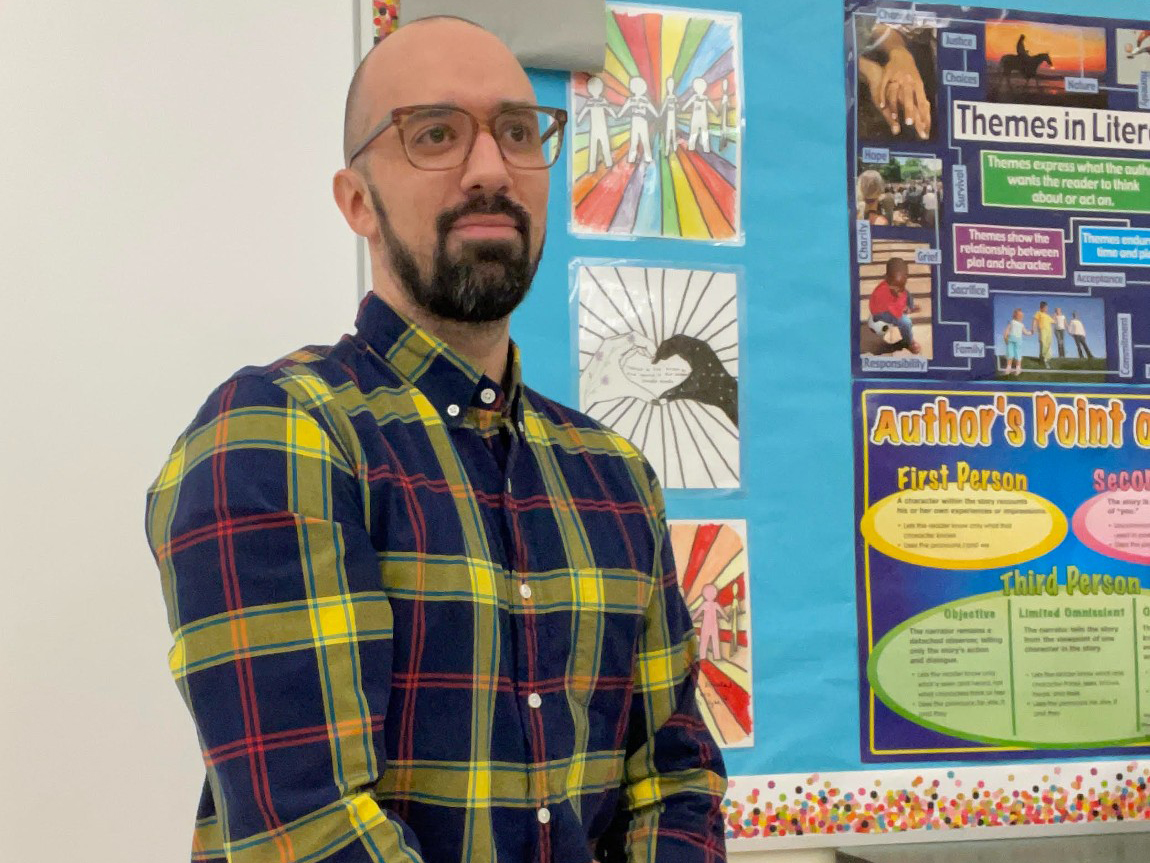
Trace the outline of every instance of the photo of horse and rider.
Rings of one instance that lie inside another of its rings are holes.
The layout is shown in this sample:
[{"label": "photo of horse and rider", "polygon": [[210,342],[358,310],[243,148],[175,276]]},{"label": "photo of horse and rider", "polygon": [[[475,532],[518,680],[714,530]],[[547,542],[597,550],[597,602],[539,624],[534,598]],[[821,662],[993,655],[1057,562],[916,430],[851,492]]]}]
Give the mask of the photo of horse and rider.
[{"label": "photo of horse and rider", "polygon": [[1066,78],[1093,78],[1101,82],[1107,71],[1106,31],[1101,28],[1015,20],[987,21],[985,26],[986,88],[988,102],[1023,103],[1088,108],[1108,108],[1108,92],[1099,87],[1097,93],[1067,91]]}]

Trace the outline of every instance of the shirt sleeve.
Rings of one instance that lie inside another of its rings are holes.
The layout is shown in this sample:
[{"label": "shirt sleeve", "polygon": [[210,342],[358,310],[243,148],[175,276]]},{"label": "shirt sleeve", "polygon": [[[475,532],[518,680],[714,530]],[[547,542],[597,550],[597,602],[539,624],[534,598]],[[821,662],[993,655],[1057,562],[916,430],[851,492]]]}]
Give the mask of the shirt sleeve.
[{"label": "shirt sleeve", "polygon": [[726,859],[721,803],[727,787],[725,769],[719,749],[702,718],[697,703],[698,649],[694,627],[680,591],[658,482],[648,466],[647,470],[656,506],[656,557],[652,592],[637,650],[621,804],[616,818],[597,845],[596,858],[603,863],[719,863]]},{"label": "shirt sleeve", "polygon": [[331,394],[314,379],[293,389],[255,374],[233,378],[214,393],[176,445],[148,494],[146,528],[159,570],[174,643],[169,655],[170,670],[195,722],[206,768],[212,806],[202,805],[194,843],[195,859],[244,863],[297,860],[337,863],[421,863],[419,844],[408,826],[378,805],[371,789],[384,768],[382,738],[392,663],[392,614],[381,585],[376,554],[365,527],[364,494],[347,431],[330,409]]}]

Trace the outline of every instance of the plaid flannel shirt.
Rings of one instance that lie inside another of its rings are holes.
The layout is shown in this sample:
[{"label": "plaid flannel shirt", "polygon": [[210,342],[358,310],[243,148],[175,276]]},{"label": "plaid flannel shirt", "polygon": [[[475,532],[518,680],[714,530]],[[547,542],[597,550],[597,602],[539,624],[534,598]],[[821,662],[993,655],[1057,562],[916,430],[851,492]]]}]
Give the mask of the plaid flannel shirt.
[{"label": "plaid flannel shirt", "polygon": [[194,835],[192,860],[256,863],[289,861],[475,863],[526,861],[666,863],[722,863],[725,853],[719,804],[725,787],[722,759],[695,706],[695,633],[677,586],[659,488],[649,467],[632,443],[522,385],[514,347],[509,392],[370,294],[361,307],[356,332],[332,347],[305,348],[269,366],[244,368],[215,391],[175,446],[147,498],[147,531],[159,568],[174,641],[169,666],[198,729],[207,775]]}]

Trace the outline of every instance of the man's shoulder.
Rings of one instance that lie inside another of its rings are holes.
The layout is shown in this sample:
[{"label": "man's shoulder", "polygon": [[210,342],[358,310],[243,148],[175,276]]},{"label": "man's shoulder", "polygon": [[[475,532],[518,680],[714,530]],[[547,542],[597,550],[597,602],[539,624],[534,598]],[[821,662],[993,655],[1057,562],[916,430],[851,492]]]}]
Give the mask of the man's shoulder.
[{"label": "man's shoulder", "polygon": [[266,405],[270,406],[289,405],[311,409],[334,403],[353,410],[363,402],[367,391],[381,388],[402,386],[398,376],[386,364],[366,361],[363,347],[352,336],[345,336],[332,345],[306,345],[267,363],[246,365],[238,369],[216,387],[208,397],[204,410],[222,410],[227,406],[236,407]]},{"label": "man's shoulder", "polygon": [[354,373],[348,365],[344,340],[332,345],[309,345],[299,348],[268,363],[244,365],[223,381],[217,391],[225,388],[248,391],[255,394],[261,391],[270,394],[280,391],[298,401],[308,402],[323,394],[346,386],[354,380]]}]

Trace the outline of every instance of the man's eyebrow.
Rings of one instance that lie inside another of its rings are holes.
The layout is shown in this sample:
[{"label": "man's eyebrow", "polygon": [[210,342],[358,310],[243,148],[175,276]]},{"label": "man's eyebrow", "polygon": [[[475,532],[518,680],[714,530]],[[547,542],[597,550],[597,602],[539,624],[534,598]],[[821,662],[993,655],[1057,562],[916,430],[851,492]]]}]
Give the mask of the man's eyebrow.
[{"label": "man's eyebrow", "polygon": [[534,108],[539,107],[534,102],[526,101],[521,101],[505,100],[498,103],[496,107],[496,112],[508,110],[527,108]]}]

